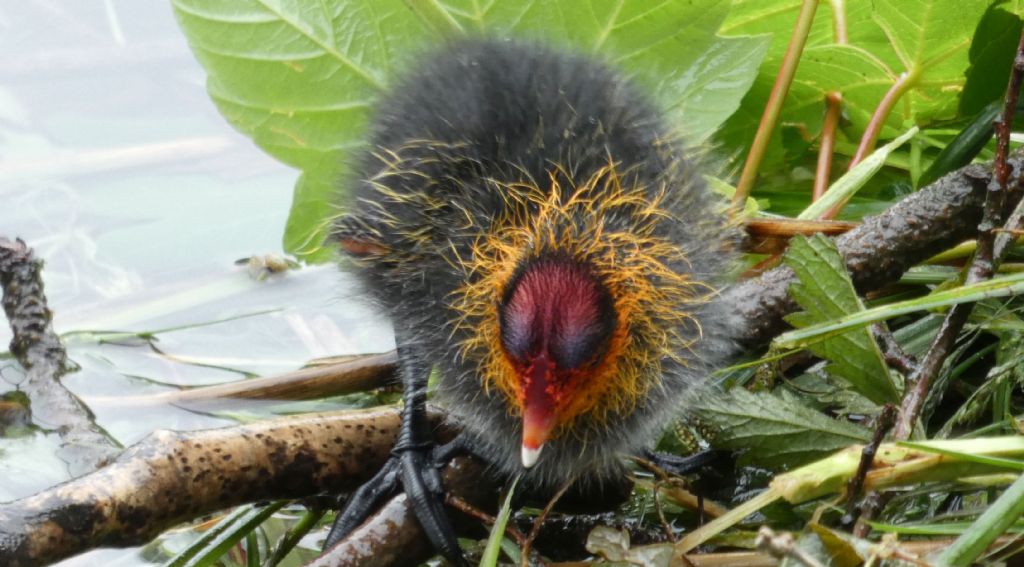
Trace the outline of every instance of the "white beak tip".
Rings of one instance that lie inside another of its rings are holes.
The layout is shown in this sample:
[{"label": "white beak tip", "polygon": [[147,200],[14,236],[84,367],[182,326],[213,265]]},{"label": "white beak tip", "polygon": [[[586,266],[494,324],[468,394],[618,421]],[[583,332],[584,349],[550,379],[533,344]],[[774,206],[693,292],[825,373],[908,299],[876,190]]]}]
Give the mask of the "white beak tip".
[{"label": "white beak tip", "polygon": [[522,448],[521,457],[523,468],[531,468],[537,461],[543,447],[543,444],[535,448],[529,448],[523,444]]}]

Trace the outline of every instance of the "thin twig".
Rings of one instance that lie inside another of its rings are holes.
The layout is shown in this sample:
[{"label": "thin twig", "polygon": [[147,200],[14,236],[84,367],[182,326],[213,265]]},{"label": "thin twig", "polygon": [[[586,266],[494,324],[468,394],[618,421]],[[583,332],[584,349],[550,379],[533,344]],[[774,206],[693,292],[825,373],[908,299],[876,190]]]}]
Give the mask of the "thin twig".
[{"label": "thin twig", "polygon": [[[977,246],[974,257],[967,271],[966,284],[975,283],[990,278],[1003,258],[995,256],[995,229],[1001,226],[1005,207],[1007,187],[1010,177],[1010,168],[1008,162],[1009,136],[1024,74],[1024,33],[1022,33],[1005,98],[1003,114],[995,125],[997,144],[997,152],[994,164],[994,173],[987,187],[982,220],[978,227]],[[950,309],[929,349],[918,368],[908,381],[908,388],[903,401],[900,418],[894,434],[896,439],[904,440],[909,438],[933,383],[973,308],[973,304],[959,304]]]},{"label": "thin twig", "polygon": [[660,490],[663,480],[659,480],[654,483],[653,491],[652,491],[656,512],[667,539],[674,544],[676,540],[675,534],[671,526],[667,521],[660,499]]},{"label": "thin twig", "polygon": [[576,480],[575,475],[562,484],[562,485],[549,501],[540,514],[535,520],[530,533],[522,547],[522,556],[521,567],[529,567],[529,561],[530,549],[533,543],[539,534],[543,524],[559,500]]},{"label": "thin twig", "polygon": [[948,312],[927,352],[915,372],[907,379],[907,388],[902,401],[899,419],[894,434],[896,440],[905,440],[910,437],[931,388],[932,381],[938,374],[954,344],[970,313],[971,304],[960,304],[952,307]]},{"label": "thin twig", "polygon": [[905,377],[909,376],[916,370],[918,363],[915,357],[905,352],[896,340],[891,331],[880,322],[871,326],[871,330],[873,335],[882,348],[882,354],[886,363],[897,370]]},{"label": "thin twig", "polygon": [[844,524],[853,523],[853,514],[866,476],[872,465],[879,446],[895,423],[896,409],[892,404],[885,404],[877,418],[872,439],[863,449],[857,471],[851,478],[847,485],[846,495],[847,501],[847,507],[846,514],[843,519]]},{"label": "thin twig", "polygon": [[803,0],[794,30],[764,111],[742,171],[732,203],[731,215],[734,219],[742,212],[746,199],[754,185],[758,170],[766,152],[771,135],[776,125],[806,42],[819,0]]},{"label": "thin twig", "polygon": [[[476,519],[489,526],[493,526],[497,521],[496,517],[474,506],[463,498],[449,492],[446,494],[445,503],[449,506],[467,515]],[[505,530],[518,544],[522,548],[526,545],[527,537],[514,526],[508,525]]]}]

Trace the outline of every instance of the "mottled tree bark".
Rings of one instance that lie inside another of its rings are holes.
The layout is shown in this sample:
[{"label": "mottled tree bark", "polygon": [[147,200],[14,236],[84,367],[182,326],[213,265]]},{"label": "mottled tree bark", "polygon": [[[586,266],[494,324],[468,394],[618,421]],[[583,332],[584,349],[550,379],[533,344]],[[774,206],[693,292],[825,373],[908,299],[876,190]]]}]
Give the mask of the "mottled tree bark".
[{"label": "mottled tree bark", "polygon": [[[938,181],[910,195],[879,215],[865,218],[860,226],[836,238],[836,242],[855,284],[860,291],[873,290],[896,280],[910,267],[960,242],[974,237],[981,218],[986,189],[992,175],[991,164],[968,165],[945,176]],[[726,302],[735,306],[743,321],[741,343],[748,348],[764,345],[786,328],[783,317],[798,308],[788,293],[788,286],[796,280],[793,271],[787,267],[778,267],[752,279],[740,283],[725,291]],[[1018,183],[1024,158],[1019,152],[1009,159],[1013,172],[1013,184]]]},{"label": "mottled tree bark", "polygon": [[[124,452],[116,461],[100,470],[20,500],[0,506],[0,565],[16,567],[49,563],[99,546],[141,545],[169,527],[218,510],[262,499],[288,499],[349,492],[370,477],[388,458],[399,426],[399,412],[393,409],[315,414],[272,420],[249,425],[185,433],[158,431]],[[439,416],[432,413],[432,424],[439,424]]]}]

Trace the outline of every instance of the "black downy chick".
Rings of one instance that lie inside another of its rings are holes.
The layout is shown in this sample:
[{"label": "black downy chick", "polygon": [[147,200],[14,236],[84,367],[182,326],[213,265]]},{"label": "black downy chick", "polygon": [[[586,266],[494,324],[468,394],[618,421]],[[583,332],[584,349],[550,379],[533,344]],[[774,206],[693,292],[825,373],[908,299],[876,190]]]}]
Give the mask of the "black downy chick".
[{"label": "black downy chick", "polygon": [[716,297],[732,261],[736,233],[662,116],[629,80],[594,59],[533,44],[493,40],[463,40],[430,55],[398,82],[377,108],[347,210],[335,225],[333,239],[352,259],[367,290],[394,323],[405,404],[401,436],[387,467],[354,495],[328,539],[331,544],[355,528],[380,501],[403,486],[435,548],[454,562],[462,559],[442,506],[443,487],[430,451],[432,435],[425,424],[425,391],[431,368],[438,367],[437,400],[464,431],[462,439],[473,453],[507,476],[523,473],[526,483],[549,489],[571,478],[596,483],[622,473],[621,458],[651,447],[668,421],[680,411],[684,395],[730,353],[734,319]]}]

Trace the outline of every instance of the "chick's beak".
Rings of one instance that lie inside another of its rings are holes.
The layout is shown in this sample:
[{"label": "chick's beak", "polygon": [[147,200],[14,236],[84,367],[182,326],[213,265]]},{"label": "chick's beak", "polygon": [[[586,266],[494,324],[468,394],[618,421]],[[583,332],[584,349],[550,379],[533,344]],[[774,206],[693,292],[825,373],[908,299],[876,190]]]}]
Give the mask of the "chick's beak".
[{"label": "chick's beak", "polygon": [[527,404],[523,418],[522,463],[525,468],[530,468],[536,463],[543,447],[554,425],[553,408]]},{"label": "chick's beak", "polygon": [[541,359],[541,364],[536,364],[526,381],[523,412],[523,433],[521,453],[522,464],[526,468],[532,467],[537,461],[544,444],[547,440],[556,423],[555,416],[555,405],[551,392],[551,369],[546,360]]}]

